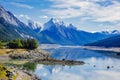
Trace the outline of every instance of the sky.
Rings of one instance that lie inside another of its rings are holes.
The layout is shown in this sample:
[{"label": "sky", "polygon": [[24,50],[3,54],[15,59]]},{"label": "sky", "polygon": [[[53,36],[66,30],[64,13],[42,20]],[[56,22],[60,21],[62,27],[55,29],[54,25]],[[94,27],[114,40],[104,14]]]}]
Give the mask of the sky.
[{"label": "sky", "polygon": [[7,10],[11,12],[18,18],[23,22],[26,23],[30,18],[30,20],[39,22],[44,23],[48,21],[48,20],[52,18],[56,18],[61,20],[65,22],[67,24],[71,23],[75,26],[80,30],[83,30],[91,32],[102,31],[120,30],[120,0],[0,0],[0,4]]}]

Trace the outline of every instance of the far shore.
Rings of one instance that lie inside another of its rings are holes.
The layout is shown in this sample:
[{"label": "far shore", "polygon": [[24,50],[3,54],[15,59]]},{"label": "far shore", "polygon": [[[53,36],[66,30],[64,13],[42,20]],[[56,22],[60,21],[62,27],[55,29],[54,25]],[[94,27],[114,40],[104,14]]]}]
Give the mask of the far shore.
[{"label": "far shore", "polygon": [[91,46],[82,46],[80,47],[85,49],[92,50],[96,50],[107,51],[120,52],[120,47],[107,47],[109,48],[103,47]]},{"label": "far shore", "polygon": [[[64,45],[52,44],[43,44],[39,46],[41,49],[54,49],[63,47],[74,48],[82,48],[92,50],[98,50],[107,51],[120,52],[120,47],[107,47],[109,48],[104,47],[92,46],[81,46],[77,45],[75,46],[71,45],[73,46],[68,45]],[[53,47],[53,45],[54,45],[54,46]]]}]

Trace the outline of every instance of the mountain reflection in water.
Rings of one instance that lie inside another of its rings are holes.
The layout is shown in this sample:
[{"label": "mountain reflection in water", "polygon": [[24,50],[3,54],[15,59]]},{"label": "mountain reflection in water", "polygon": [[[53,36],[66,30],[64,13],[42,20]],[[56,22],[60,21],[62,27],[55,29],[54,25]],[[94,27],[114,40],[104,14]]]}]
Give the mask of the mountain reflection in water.
[{"label": "mountain reflection in water", "polygon": [[120,56],[117,56],[115,52],[99,51],[94,51],[78,48],[69,48],[65,47],[67,48],[50,49],[48,49],[46,50],[52,53],[51,57],[58,59],[64,59],[77,60],[81,60],[85,62],[87,64],[82,65],[72,66],[53,65],[49,66],[40,64],[38,64],[36,69],[34,73],[41,78],[43,79],[41,80],[120,80]]}]

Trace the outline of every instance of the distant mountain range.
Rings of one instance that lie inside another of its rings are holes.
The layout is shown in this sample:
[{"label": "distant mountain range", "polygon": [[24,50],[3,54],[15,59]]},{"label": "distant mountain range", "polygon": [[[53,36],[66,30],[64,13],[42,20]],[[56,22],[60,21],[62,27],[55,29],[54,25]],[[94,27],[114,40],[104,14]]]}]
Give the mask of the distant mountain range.
[{"label": "distant mountain range", "polygon": [[114,36],[101,40],[100,40],[96,42],[88,44],[85,45],[88,46],[93,46],[106,47],[120,47],[120,35],[116,35],[118,36]]},{"label": "distant mountain range", "polygon": [[54,44],[71,45],[83,45],[88,43],[92,43],[97,41],[100,40],[113,36],[118,35],[120,34],[120,31],[116,30],[115,30],[112,32],[105,32],[107,31],[92,33],[88,32],[80,30],[79,30],[72,24],[66,25],[64,22],[54,18],[52,18],[47,22],[44,24],[38,23],[40,22],[35,22],[30,20],[29,19],[28,24],[25,24],[15,17],[11,12],[7,11],[1,6],[0,7],[0,40],[6,41],[17,38],[34,38],[38,40],[40,42],[38,43]]},{"label": "distant mountain range", "polygon": [[[60,21],[56,19],[52,18],[52,19],[48,21],[48,22],[44,24],[44,26],[43,31],[42,29],[40,33],[43,37],[44,35],[45,41],[46,39],[49,43],[53,43],[66,45],[67,44],[72,45],[76,44],[74,45],[82,45],[86,43],[92,42],[108,37],[108,35],[99,33],[91,33],[79,30],[77,30],[77,28],[71,24],[67,25],[62,21]],[[46,43],[46,41],[43,42]]]}]

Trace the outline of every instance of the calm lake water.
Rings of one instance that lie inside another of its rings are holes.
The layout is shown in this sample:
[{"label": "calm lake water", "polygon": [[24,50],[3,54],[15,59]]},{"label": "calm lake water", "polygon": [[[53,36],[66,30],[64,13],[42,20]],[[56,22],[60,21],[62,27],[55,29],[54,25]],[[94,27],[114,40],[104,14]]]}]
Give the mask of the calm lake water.
[{"label": "calm lake water", "polygon": [[[43,80],[120,80],[120,56],[117,56],[115,52],[99,51],[95,51],[87,50],[80,48],[64,47],[60,47],[62,48],[52,49],[45,49],[50,52],[51,52],[52,55],[51,56],[52,58],[61,59],[78,60],[83,61],[87,64],[82,65],[72,66],[68,66],[56,65],[48,66],[40,64],[38,64],[36,69],[34,73]],[[109,69],[107,68],[108,66],[110,67]]]}]

